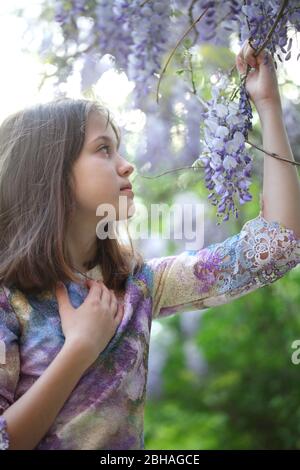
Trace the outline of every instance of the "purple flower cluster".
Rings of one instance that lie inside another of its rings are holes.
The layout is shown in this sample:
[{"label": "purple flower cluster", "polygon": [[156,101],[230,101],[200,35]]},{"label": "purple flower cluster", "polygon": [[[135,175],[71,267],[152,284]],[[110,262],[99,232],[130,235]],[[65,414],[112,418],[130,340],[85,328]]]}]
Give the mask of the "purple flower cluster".
[{"label": "purple flower cluster", "polygon": [[99,40],[98,47],[102,54],[108,53],[114,56],[116,60],[116,66],[126,71],[128,62],[128,57],[132,43],[131,31],[129,27],[129,12],[130,14],[129,2],[125,0],[115,0],[115,2],[109,2],[106,0],[99,0],[96,5],[94,14],[95,20],[94,28]]},{"label": "purple flower cluster", "polygon": [[215,0],[201,0],[196,2],[193,9],[193,17],[197,18],[207,7],[208,9],[205,15],[196,27],[199,34],[199,42],[207,42],[221,46],[229,46],[229,34],[232,32],[237,31],[238,25],[238,16],[241,12],[242,2],[238,2],[237,0],[230,0],[221,3]]},{"label": "purple flower cluster", "polygon": [[289,0],[287,16],[289,23],[298,31],[300,31],[300,7],[299,0]]},{"label": "purple flower cluster", "polygon": [[73,0],[69,2],[63,2],[57,1],[54,5],[54,9],[55,19],[58,23],[63,24],[70,21],[73,18],[80,14],[84,14],[87,10],[86,1],[82,0]]},{"label": "purple flower cluster", "polygon": [[[162,57],[173,45],[175,36],[180,36],[184,17],[188,27],[190,19],[194,19],[207,9],[206,14],[195,27],[198,34],[197,43],[209,42],[218,45],[229,46],[231,32],[237,32],[242,43],[247,37],[252,37],[254,47],[259,47],[265,39],[273,24],[281,4],[281,0],[247,0],[240,2],[233,0],[222,2],[215,0],[199,0],[188,5],[184,0],[163,0],[149,1],[142,5],[142,0],[100,0],[89,2],[82,0],[67,1],[59,0],[53,4],[54,19],[61,25],[66,47],[68,42],[79,40],[79,28],[77,20],[82,15],[94,22],[88,42],[89,53],[97,52],[103,54],[109,53],[115,57],[115,65],[122,68],[136,84],[135,96],[145,98],[154,83],[155,73],[160,73],[162,66]],[[276,55],[282,61],[280,53],[285,55],[285,61],[291,57],[292,37],[288,38],[289,25],[300,31],[300,9],[299,0],[289,0],[268,44],[272,56]]]},{"label": "purple flower cluster", "polygon": [[252,126],[251,122],[252,112],[245,87],[241,86],[239,103],[230,101],[224,95],[229,83],[228,77],[223,76],[218,82],[212,92],[213,96],[208,103],[208,109],[205,114],[204,127],[204,150],[195,162],[194,167],[204,167],[205,179],[205,185],[211,192],[208,197],[213,205],[218,205],[217,216],[224,221],[229,220],[230,210],[238,218],[238,211],[235,204],[235,193],[237,193],[240,205],[252,199],[248,189],[251,184],[250,180],[252,167],[252,161],[245,146],[245,141]]},{"label": "purple flower cluster", "polygon": [[[259,47],[263,42],[273,24],[281,4],[281,0],[271,0],[267,2],[260,0],[246,0],[242,2],[231,0],[222,3],[215,0],[200,0],[191,4],[188,12],[185,0],[149,1],[142,5],[141,0],[120,0],[89,2],[81,0],[64,1],[60,0],[53,3],[54,18],[60,25],[67,45],[68,41],[77,41],[79,34],[78,17],[83,16],[87,17],[94,22],[90,36],[89,53],[99,52],[103,55],[107,53],[115,57],[115,66],[123,69],[136,84],[134,92],[135,97],[144,99],[151,89],[155,82],[155,75],[161,71],[163,57],[173,44],[178,29],[182,29],[182,19],[186,17],[187,27],[191,18],[195,19],[207,9],[206,14],[195,27],[198,34],[197,43],[209,42],[218,45],[229,46],[230,33],[237,32],[242,43],[247,37],[252,37],[254,47]],[[281,62],[281,56],[277,53],[285,54],[285,61],[291,57],[292,38],[288,38],[288,29],[289,25],[293,26],[296,30],[300,31],[300,9],[299,0],[290,0],[285,8],[284,13],[277,25],[268,44],[271,53],[274,59],[275,52]]]},{"label": "purple flower cluster", "polygon": [[[268,33],[274,24],[274,22],[281,5],[281,0],[272,0],[268,2],[261,0],[247,0],[240,10],[244,15],[239,15],[240,29],[240,39],[243,43],[248,37],[252,38],[252,44],[255,49],[259,48],[264,42]],[[298,0],[293,0],[288,2],[268,42],[267,46],[273,57],[277,57],[282,62],[281,54],[285,55],[285,60],[289,60],[291,56],[292,38],[288,39],[288,25],[292,24],[299,32],[300,28],[300,6]],[[277,67],[276,60],[274,65]]]},{"label": "purple flower cluster", "polygon": [[134,93],[137,99],[144,98],[157,80],[154,74],[160,72],[161,68],[162,57],[169,49],[171,22],[170,24],[171,6],[169,1],[158,0],[154,2],[148,2],[141,6],[141,0],[114,0],[110,3],[105,0],[98,0],[94,6],[81,0],[67,2],[56,2],[54,13],[55,19],[61,26],[65,39],[73,38],[76,33],[76,23],[74,23],[78,16],[90,16],[94,22],[91,37],[91,43],[96,38],[94,50],[103,55],[107,53],[115,57],[116,66],[125,70],[129,78],[137,84]]},{"label": "purple flower cluster", "polygon": [[169,50],[168,36],[169,34],[171,9],[169,2],[162,1],[148,2],[141,7],[141,0],[131,0],[130,5],[128,8],[130,13],[129,20],[131,35],[133,43],[130,46],[130,52],[128,58],[128,66],[127,71],[129,79],[134,80],[136,84],[135,94],[139,98],[145,97],[149,92],[154,82],[154,73],[160,73],[163,55]]}]

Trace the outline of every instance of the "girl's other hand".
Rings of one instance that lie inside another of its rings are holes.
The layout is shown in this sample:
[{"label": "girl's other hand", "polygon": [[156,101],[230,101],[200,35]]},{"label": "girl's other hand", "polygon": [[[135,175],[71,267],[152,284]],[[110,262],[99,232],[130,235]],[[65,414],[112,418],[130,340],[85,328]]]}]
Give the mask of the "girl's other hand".
[{"label": "girl's other hand", "polygon": [[113,291],[108,289],[102,281],[87,280],[86,284],[90,289],[86,298],[79,308],[74,308],[70,301],[66,287],[62,283],[58,283],[56,289],[56,293],[63,332],[65,337],[65,342],[77,347],[86,354],[87,352],[91,363],[93,362],[104,349],[114,335],[116,330],[122,319],[124,311],[123,304],[118,301]]}]

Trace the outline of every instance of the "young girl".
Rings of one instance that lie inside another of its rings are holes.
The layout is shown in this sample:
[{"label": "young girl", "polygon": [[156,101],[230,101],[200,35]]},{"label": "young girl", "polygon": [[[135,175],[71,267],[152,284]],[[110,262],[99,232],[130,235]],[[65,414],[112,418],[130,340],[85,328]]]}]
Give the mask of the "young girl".
[{"label": "young girl", "polygon": [[[244,225],[240,233],[201,250],[145,261],[121,247],[115,238],[102,240],[97,236],[96,227],[99,221],[96,210],[100,203],[109,203],[114,207],[119,219],[119,195],[126,196],[129,203],[127,217],[132,213],[133,199],[129,181],[133,168],[119,153],[119,134],[112,121],[106,123],[103,109],[91,101],[66,99],[30,108],[8,117],[0,128],[1,157],[0,212],[1,245],[0,256],[1,303],[0,308],[0,448],[5,449],[144,449],[143,420],[147,375],[149,338],[153,319],[190,309],[199,309],[226,303],[279,279],[300,262],[300,186],[295,166],[266,155],[264,164],[263,205],[258,216]],[[236,58],[239,73],[245,72],[247,64],[255,68],[247,76],[246,87],[259,114],[262,126],[264,149],[293,160],[282,117],[281,103],[274,66],[270,56],[271,67],[263,64],[263,52],[256,59],[251,48],[246,42]]]}]

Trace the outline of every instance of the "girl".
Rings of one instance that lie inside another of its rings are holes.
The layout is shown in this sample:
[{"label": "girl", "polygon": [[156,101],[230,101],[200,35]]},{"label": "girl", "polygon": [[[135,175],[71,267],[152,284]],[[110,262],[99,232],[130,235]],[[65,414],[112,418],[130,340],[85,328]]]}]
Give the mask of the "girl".
[{"label": "girl", "polygon": [[[275,281],[300,262],[300,186],[295,166],[277,159],[266,157],[264,165],[263,206],[258,216],[244,225],[241,232],[225,240],[198,251],[144,261],[137,255],[126,250],[113,238],[101,240],[94,231],[98,221],[96,210],[100,203],[110,203],[119,219],[119,195],[128,198],[128,218],[133,208],[133,197],[129,181],[133,168],[119,153],[119,134],[113,122],[105,122],[103,109],[90,101],[66,99],[30,108],[9,117],[2,123],[0,135],[1,149],[0,220],[1,237],[0,264],[1,292],[0,319],[1,342],[0,355],[0,440],[2,449],[140,449],[144,447],[143,420],[147,374],[149,340],[152,320],[191,308],[200,309],[225,303]],[[247,64],[255,68],[247,77],[246,86],[260,116],[265,149],[293,160],[282,117],[281,104],[276,75],[271,57],[268,66],[263,63],[263,52],[256,59],[249,44],[245,43],[235,60],[239,71],[244,74]]]}]

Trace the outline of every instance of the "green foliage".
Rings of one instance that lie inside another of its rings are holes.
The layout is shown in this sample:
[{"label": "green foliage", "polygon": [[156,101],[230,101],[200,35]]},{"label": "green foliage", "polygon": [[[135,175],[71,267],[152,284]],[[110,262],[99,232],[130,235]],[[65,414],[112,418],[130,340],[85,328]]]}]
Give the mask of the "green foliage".
[{"label": "green foliage", "polygon": [[170,349],[168,361],[164,371],[164,397],[160,400],[149,400],[146,407],[145,420],[146,425],[145,446],[149,449],[299,449],[300,443],[299,367],[291,362],[292,342],[300,337],[300,318],[299,314],[300,296],[299,286],[300,280],[300,269],[296,268],[287,275],[269,286],[264,287],[222,306],[212,308],[203,313],[201,326],[195,337],[198,346],[204,355],[208,364],[208,373],[200,378],[185,370],[182,364],[182,337],[175,321],[172,326],[173,332],[177,332],[176,340]]}]

